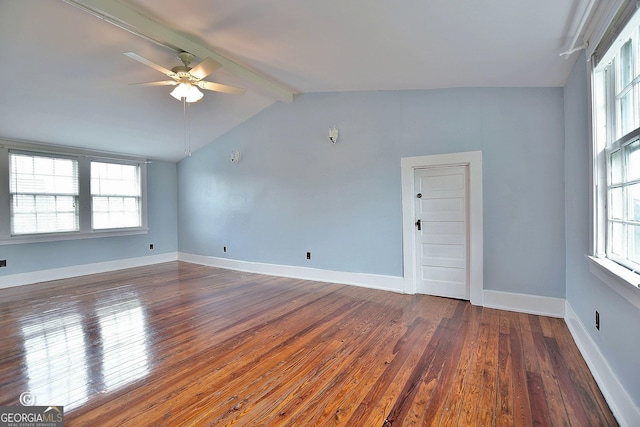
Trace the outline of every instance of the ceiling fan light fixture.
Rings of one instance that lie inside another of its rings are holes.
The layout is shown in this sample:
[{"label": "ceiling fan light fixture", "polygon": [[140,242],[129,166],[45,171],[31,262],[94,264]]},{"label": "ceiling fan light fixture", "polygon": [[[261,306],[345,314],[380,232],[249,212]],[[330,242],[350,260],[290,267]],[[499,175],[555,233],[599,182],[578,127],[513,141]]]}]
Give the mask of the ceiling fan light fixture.
[{"label": "ceiling fan light fixture", "polygon": [[187,102],[192,103],[200,100],[204,95],[197,87],[188,83],[180,83],[173,90],[170,95],[181,102],[184,97]]}]

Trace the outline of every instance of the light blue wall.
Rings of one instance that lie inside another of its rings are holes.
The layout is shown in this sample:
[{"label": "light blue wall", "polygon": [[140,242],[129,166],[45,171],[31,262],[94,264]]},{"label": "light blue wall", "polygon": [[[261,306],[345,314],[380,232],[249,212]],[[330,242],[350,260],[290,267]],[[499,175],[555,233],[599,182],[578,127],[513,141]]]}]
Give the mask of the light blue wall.
[{"label": "light blue wall", "polygon": [[[186,253],[265,263],[310,267],[339,271],[402,276],[402,227],[400,161],[401,157],[483,150],[485,289],[564,298],[565,294],[564,199],[563,143],[564,139],[563,96],[562,88],[523,88],[517,89],[457,89],[414,91],[329,93],[303,95],[291,104],[277,103],[178,164],[179,196],[179,249]],[[336,125],[341,133],[336,146],[328,141],[328,127]],[[229,162],[231,150],[243,152],[239,165]],[[304,259],[307,251],[313,252],[311,261]]]},{"label": "light blue wall", "polygon": [[[590,206],[589,197],[591,164],[590,159],[588,110],[590,103],[588,96],[588,72],[584,53],[576,64],[564,88],[565,116],[565,160],[566,206],[565,211],[566,233],[566,275],[567,299],[596,344],[637,406],[640,406],[640,376],[638,372],[638,355],[640,355],[640,335],[637,331],[637,327],[640,323],[640,311],[590,273],[585,254],[589,253]],[[599,331],[595,329],[594,322],[596,309],[600,314],[601,327]]]},{"label": "light blue wall", "polygon": [[[86,239],[52,242],[0,246],[0,259],[7,259],[7,267],[0,269],[0,284],[2,276],[71,266],[162,254],[177,251],[177,167],[175,163],[154,161],[147,166],[148,216],[149,233],[144,235]],[[154,251],[149,250],[149,243],[154,243]]]}]

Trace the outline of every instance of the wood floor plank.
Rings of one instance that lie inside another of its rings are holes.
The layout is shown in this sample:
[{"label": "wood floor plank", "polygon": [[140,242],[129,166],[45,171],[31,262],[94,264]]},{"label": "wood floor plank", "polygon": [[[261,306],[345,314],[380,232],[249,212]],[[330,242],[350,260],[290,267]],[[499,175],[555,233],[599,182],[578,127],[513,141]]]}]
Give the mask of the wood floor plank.
[{"label": "wood floor plank", "polygon": [[[478,422],[479,425],[491,426],[496,425],[498,410],[499,375],[498,374],[500,354],[499,334],[494,332],[490,335],[487,347],[487,351],[483,373],[481,398],[479,402],[480,410],[480,416]],[[489,310],[486,314],[488,318],[491,331],[498,331],[500,320],[500,312],[496,310]],[[503,372],[507,372],[505,368]]]},{"label": "wood floor plank", "polygon": [[501,315],[501,331],[498,338],[498,361],[497,365],[498,373],[498,384],[497,397],[498,403],[496,409],[496,419],[497,425],[514,425],[513,402],[513,386],[511,350],[511,341],[510,336],[507,332],[502,332],[505,319]]},{"label": "wood floor plank", "polygon": [[[429,341],[425,350],[420,353],[415,353],[414,357],[406,362],[411,368],[406,375],[396,382],[396,389],[388,398],[388,404],[393,404],[384,419],[388,425],[420,425],[426,408],[430,400],[433,389],[433,377],[439,373],[441,365],[435,359],[437,349],[439,345],[446,346],[450,342],[447,338],[447,328],[449,319],[444,318],[439,324]],[[415,409],[413,404],[419,394],[421,400]],[[431,377],[426,375],[432,371]]]},{"label": "wood floor plank", "polygon": [[552,319],[550,322],[553,328],[560,337],[553,342],[559,347],[563,361],[566,365],[566,370],[562,373],[567,376],[571,382],[586,416],[588,420],[588,425],[616,425],[615,419],[611,413],[602,409],[608,407],[605,400],[595,382],[592,375],[589,371],[586,364],[573,340],[560,338],[566,336],[565,332],[567,328],[566,324],[558,319]]},{"label": "wood floor plank", "polygon": [[[495,386],[483,388],[483,384],[485,377],[485,361],[490,350],[489,341],[493,329],[488,321],[488,315],[480,315],[478,335],[477,339],[469,350],[465,350],[470,357],[469,368],[466,372],[462,373],[465,383],[464,388],[459,398],[461,401],[460,413],[458,419],[460,425],[473,425],[480,418],[479,413],[480,408],[481,394],[483,390],[491,390]],[[445,425],[456,425],[448,422]]]},{"label": "wood floor plank", "polygon": [[21,392],[35,392],[38,403],[65,406],[65,425],[136,426],[359,426],[465,425],[490,426],[515,425],[617,425],[563,320],[471,306],[468,302],[424,295],[405,295],[351,286],[245,273],[180,262],[167,263],[0,290],[0,405],[16,405]]},{"label": "wood floor plank", "polygon": [[531,424],[538,426],[550,426],[552,425],[548,407],[544,392],[544,388],[541,376],[538,372],[533,372],[527,371],[527,380],[529,399],[529,403],[531,415]]},{"label": "wood floor plank", "polygon": [[516,322],[512,320],[510,323],[510,339],[511,361],[514,395],[513,397],[514,409],[513,414],[515,425],[532,425],[532,417],[530,405],[530,400],[527,383],[527,371],[520,329],[516,326]]},{"label": "wood floor plank", "polygon": [[564,426],[569,426],[569,420],[577,418],[572,409],[568,408],[564,404],[563,394],[557,378],[555,375],[548,351],[545,346],[543,331],[539,316],[532,316],[529,320],[531,327],[533,341],[535,346],[540,373],[545,395],[545,400],[549,413],[549,418],[556,421],[555,424],[560,424]]},{"label": "wood floor plank", "polygon": [[[378,354],[375,350],[379,345],[384,345],[382,340],[385,335],[384,328],[388,327],[391,318],[387,319],[384,312],[380,319],[381,323],[378,328],[372,328],[366,339],[359,345],[355,343],[351,345],[351,352],[350,357],[346,357],[336,361],[329,372],[324,373],[318,385],[322,386],[321,392],[313,393],[317,384],[307,383],[304,392],[309,394],[308,399],[301,399],[283,409],[286,416],[282,415],[280,421],[293,425],[315,425],[312,421],[315,417],[323,417],[320,409],[327,411],[332,411],[331,405],[332,401],[340,402],[338,395],[339,391],[348,392],[341,389],[340,384],[358,384],[353,380],[349,381],[345,374],[353,369],[357,369],[357,365],[364,363],[363,358],[370,354]],[[299,405],[304,401],[307,405]],[[300,410],[294,411],[298,405]]]},{"label": "wood floor plank", "polygon": [[549,337],[545,337],[545,346],[549,354],[551,363],[562,390],[564,398],[564,403],[568,410],[576,416],[571,422],[573,425],[584,426],[590,425],[588,416],[577,391],[571,379],[571,375],[566,366],[565,361],[555,338]]},{"label": "wood floor plank", "polygon": [[369,392],[360,403],[345,425],[366,425],[369,417],[381,418],[379,422],[370,425],[377,425],[382,424],[386,413],[381,411],[390,406],[388,400],[383,400],[387,390],[392,384],[397,375],[411,354],[416,354],[414,344],[419,338],[421,330],[425,328],[426,321],[422,318],[418,317],[409,325],[404,333],[395,344],[393,348],[391,360],[385,364],[384,370],[377,378],[376,382],[368,388]]},{"label": "wood floor plank", "polygon": [[[412,317],[424,313],[425,311],[416,312],[412,309],[420,308],[413,304],[409,310],[405,310],[402,316],[393,322],[392,329],[386,334],[386,338],[377,349],[361,356],[359,366],[354,368],[353,374],[346,377],[345,381],[336,395],[334,402],[328,402],[323,410],[307,422],[294,425],[320,425],[319,420],[326,420],[328,426],[345,425],[346,421],[354,412],[372,385],[386,368],[393,356],[392,351],[397,337],[403,333]],[[437,317],[446,305],[440,299],[432,299],[421,306],[428,312]],[[429,340],[437,326],[431,323],[427,325],[423,331],[423,339]],[[384,410],[380,411],[380,415],[385,416],[388,412],[389,405],[386,404]],[[413,298],[411,303],[415,303],[417,299]]]},{"label": "wood floor plank", "polygon": [[[482,344],[478,341],[484,338],[483,342],[486,346],[486,330],[483,337],[480,336],[481,316],[482,308],[477,306],[469,306],[469,309],[472,313],[468,320],[468,331],[465,335],[460,353],[460,359],[457,365],[455,374],[451,382],[452,386],[445,401],[439,424],[444,427],[449,426],[457,426],[465,424],[465,417],[462,417],[464,400],[468,399],[470,394],[476,393],[474,401],[478,402],[479,391],[469,380],[477,369],[476,361],[483,353],[478,354],[475,350],[477,348],[482,348]],[[467,393],[470,388],[472,393]]]},{"label": "wood floor plank", "polygon": [[468,323],[456,316],[448,320],[444,333],[447,339],[437,346],[432,365],[427,369],[424,382],[436,385],[430,393],[430,398],[424,414],[422,417],[422,423],[429,425],[438,425],[444,408],[444,403],[447,396],[450,391],[450,387],[445,388],[436,386],[442,381],[450,384],[455,369],[461,357],[467,357],[467,355],[462,355],[461,351],[463,340],[459,339],[454,339],[460,334],[464,336],[468,327]]},{"label": "wood floor plank", "polygon": [[[345,342],[358,341],[367,335],[368,329],[359,324],[360,328],[350,329],[345,329],[343,325],[352,324],[354,318],[367,315],[367,306],[351,312],[347,317],[336,323],[315,340],[304,343],[305,347],[316,348],[321,351],[311,360],[310,356],[311,352],[307,352],[304,358],[300,358],[299,370],[295,372],[286,372],[283,378],[276,381],[273,388],[266,394],[257,399],[254,406],[246,408],[257,418],[275,419],[279,423],[284,423],[295,413],[300,402],[310,399],[316,387],[321,387],[331,374],[332,368],[336,361],[346,359],[355,350],[353,346],[345,345]],[[286,397],[275,401],[271,397],[275,394]]]},{"label": "wood floor plank", "polygon": [[[446,318],[442,318],[438,325],[427,329],[428,333],[423,334],[412,352],[406,360],[402,370],[398,373],[392,385],[387,391],[385,396],[374,410],[374,415],[384,414],[383,421],[388,425],[417,425],[421,420],[431,393],[425,391],[424,388],[431,386],[425,379],[426,368],[435,357],[435,346],[444,340]],[[440,309],[443,317],[453,308],[457,305],[457,301],[449,301]],[[372,419],[368,423],[373,424]]]}]

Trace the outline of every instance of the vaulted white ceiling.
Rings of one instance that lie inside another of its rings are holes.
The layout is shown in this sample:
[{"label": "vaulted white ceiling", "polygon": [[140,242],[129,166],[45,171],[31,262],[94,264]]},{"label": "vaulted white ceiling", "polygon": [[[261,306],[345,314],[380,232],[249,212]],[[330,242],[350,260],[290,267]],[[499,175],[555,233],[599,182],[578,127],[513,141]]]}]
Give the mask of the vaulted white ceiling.
[{"label": "vaulted white ceiling", "polygon": [[[240,67],[224,66],[206,79],[248,88],[243,97],[206,91],[203,101],[190,106],[191,146],[195,151],[282,98],[240,69],[297,93],[339,91],[424,89],[458,87],[562,87],[578,54],[566,58],[558,55],[567,48],[589,0],[412,0],[396,2],[385,0],[336,0],[314,1],[274,0],[182,0],[110,0],[140,13],[166,30],[169,38],[182,37],[202,52],[215,51]],[[175,161],[183,157],[184,139],[183,104],[169,96],[170,86],[154,87],[133,86],[129,84],[163,79],[163,75],[123,55],[131,50],[168,69],[179,64],[175,50],[138,36],[62,0],[1,0],[0,11],[0,138],[32,141],[138,155]]]}]

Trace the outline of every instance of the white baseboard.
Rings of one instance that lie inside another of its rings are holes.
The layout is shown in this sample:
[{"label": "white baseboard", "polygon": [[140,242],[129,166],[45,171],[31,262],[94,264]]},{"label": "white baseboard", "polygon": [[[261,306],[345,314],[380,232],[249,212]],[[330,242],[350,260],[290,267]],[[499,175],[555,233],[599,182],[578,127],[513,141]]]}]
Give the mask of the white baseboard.
[{"label": "white baseboard", "polygon": [[483,290],[483,306],[485,307],[518,312],[561,318],[565,317],[565,298],[558,298],[506,292],[490,290]]},{"label": "white baseboard", "polygon": [[223,258],[190,254],[179,252],[178,260],[204,265],[254,273],[300,279],[360,286],[375,289],[403,293],[404,279],[401,277],[371,274],[335,271],[304,267],[261,263],[235,260]]},{"label": "white baseboard", "polygon": [[53,269],[22,273],[4,276],[0,276],[0,289],[49,281],[118,270],[155,264],[178,260],[177,251],[163,254],[133,258],[129,258],[118,260],[96,263],[78,265]]},{"label": "white baseboard", "polygon": [[640,410],[623,387],[611,369],[606,359],[601,353],[598,347],[568,302],[566,302],[565,314],[565,321],[575,342],[612,411],[621,426],[637,426],[640,419]]}]

